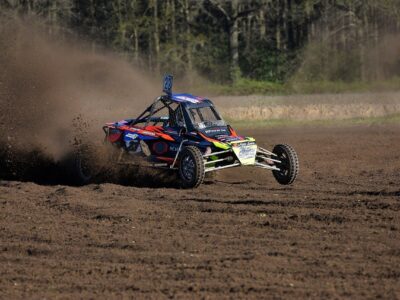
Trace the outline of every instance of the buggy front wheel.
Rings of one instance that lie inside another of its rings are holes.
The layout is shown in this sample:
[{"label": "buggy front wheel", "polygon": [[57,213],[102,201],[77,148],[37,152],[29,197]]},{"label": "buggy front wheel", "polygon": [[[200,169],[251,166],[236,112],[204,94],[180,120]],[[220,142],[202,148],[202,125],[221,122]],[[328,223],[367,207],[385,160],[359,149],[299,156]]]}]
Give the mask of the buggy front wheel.
[{"label": "buggy front wheel", "polygon": [[182,188],[195,188],[199,186],[203,182],[205,175],[205,171],[202,153],[200,151],[197,147],[191,146],[186,146],[183,150],[180,156],[179,167],[179,175],[181,182]]},{"label": "buggy front wheel", "polygon": [[297,154],[294,149],[290,146],[285,144],[280,144],[275,146],[272,152],[277,155],[277,159],[282,162],[275,164],[280,170],[276,170],[272,171],[274,176],[278,183],[283,185],[287,185],[291,184],[296,180],[299,170],[299,162]]}]

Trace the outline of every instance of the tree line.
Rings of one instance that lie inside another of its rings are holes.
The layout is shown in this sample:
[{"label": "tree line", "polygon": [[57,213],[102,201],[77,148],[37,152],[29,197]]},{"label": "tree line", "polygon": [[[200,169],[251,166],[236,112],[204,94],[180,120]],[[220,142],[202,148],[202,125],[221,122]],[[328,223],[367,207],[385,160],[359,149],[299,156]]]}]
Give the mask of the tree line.
[{"label": "tree line", "polygon": [[[69,32],[90,42],[94,51],[99,48],[112,48],[135,64],[159,75],[166,71],[191,77],[196,73],[213,81],[221,83],[234,82],[243,78],[283,83],[297,73],[304,80],[369,80],[384,79],[400,75],[400,63],[399,58],[400,43],[395,44],[400,32],[400,2],[396,0],[225,0],[28,0],[0,0],[0,9],[21,16],[37,16],[46,23],[50,35],[62,36]],[[392,60],[381,56],[388,51],[387,47],[394,47]]]}]

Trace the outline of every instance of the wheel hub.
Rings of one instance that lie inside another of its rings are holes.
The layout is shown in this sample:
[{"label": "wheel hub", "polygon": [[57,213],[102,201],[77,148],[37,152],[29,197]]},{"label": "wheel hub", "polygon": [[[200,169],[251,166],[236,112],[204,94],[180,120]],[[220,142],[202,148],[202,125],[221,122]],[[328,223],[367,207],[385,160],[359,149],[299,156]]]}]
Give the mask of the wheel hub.
[{"label": "wheel hub", "polygon": [[193,160],[190,156],[187,156],[183,158],[182,172],[184,177],[189,181],[193,179],[194,173],[195,164]]}]

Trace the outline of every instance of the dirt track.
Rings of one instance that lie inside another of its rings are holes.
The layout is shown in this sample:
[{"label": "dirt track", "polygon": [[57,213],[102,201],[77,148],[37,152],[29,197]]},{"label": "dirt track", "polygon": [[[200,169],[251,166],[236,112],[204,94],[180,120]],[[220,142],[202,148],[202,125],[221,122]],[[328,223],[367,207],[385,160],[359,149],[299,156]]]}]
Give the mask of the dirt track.
[{"label": "dirt track", "polygon": [[269,146],[282,141],[292,144],[298,151],[301,162],[301,174],[296,184],[289,188],[278,186],[270,174],[251,169],[239,169],[221,174],[216,183],[205,184],[196,190],[158,189],[128,187],[106,183],[79,188],[66,186],[42,186],[32,183],[1,181],[0,189],[0,298],[93,298],[97,297],[154,298],[164,297],[183,298],[362,298],[400,299],[400,126],[279,129],[251,132],[262,145]]}]

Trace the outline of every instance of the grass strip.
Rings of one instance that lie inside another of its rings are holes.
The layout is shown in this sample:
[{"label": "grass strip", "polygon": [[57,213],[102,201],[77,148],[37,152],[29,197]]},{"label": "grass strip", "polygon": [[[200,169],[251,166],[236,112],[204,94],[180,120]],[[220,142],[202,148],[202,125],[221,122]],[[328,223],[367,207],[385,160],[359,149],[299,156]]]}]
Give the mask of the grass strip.
[{"label": "grass strip", "polygon": [[340,126],[363,125],[370,125],[393,124],[400,124],[400,114],[392,114],[392,115],[377,117],[358,118],[340,119],[318,120],[302,120],[280,119],[258,120],[242,120],[236,121],[232,119],[227,119],[226,121],[235,128],[255,129],[258,128],[282,127],[303,126]]}]

